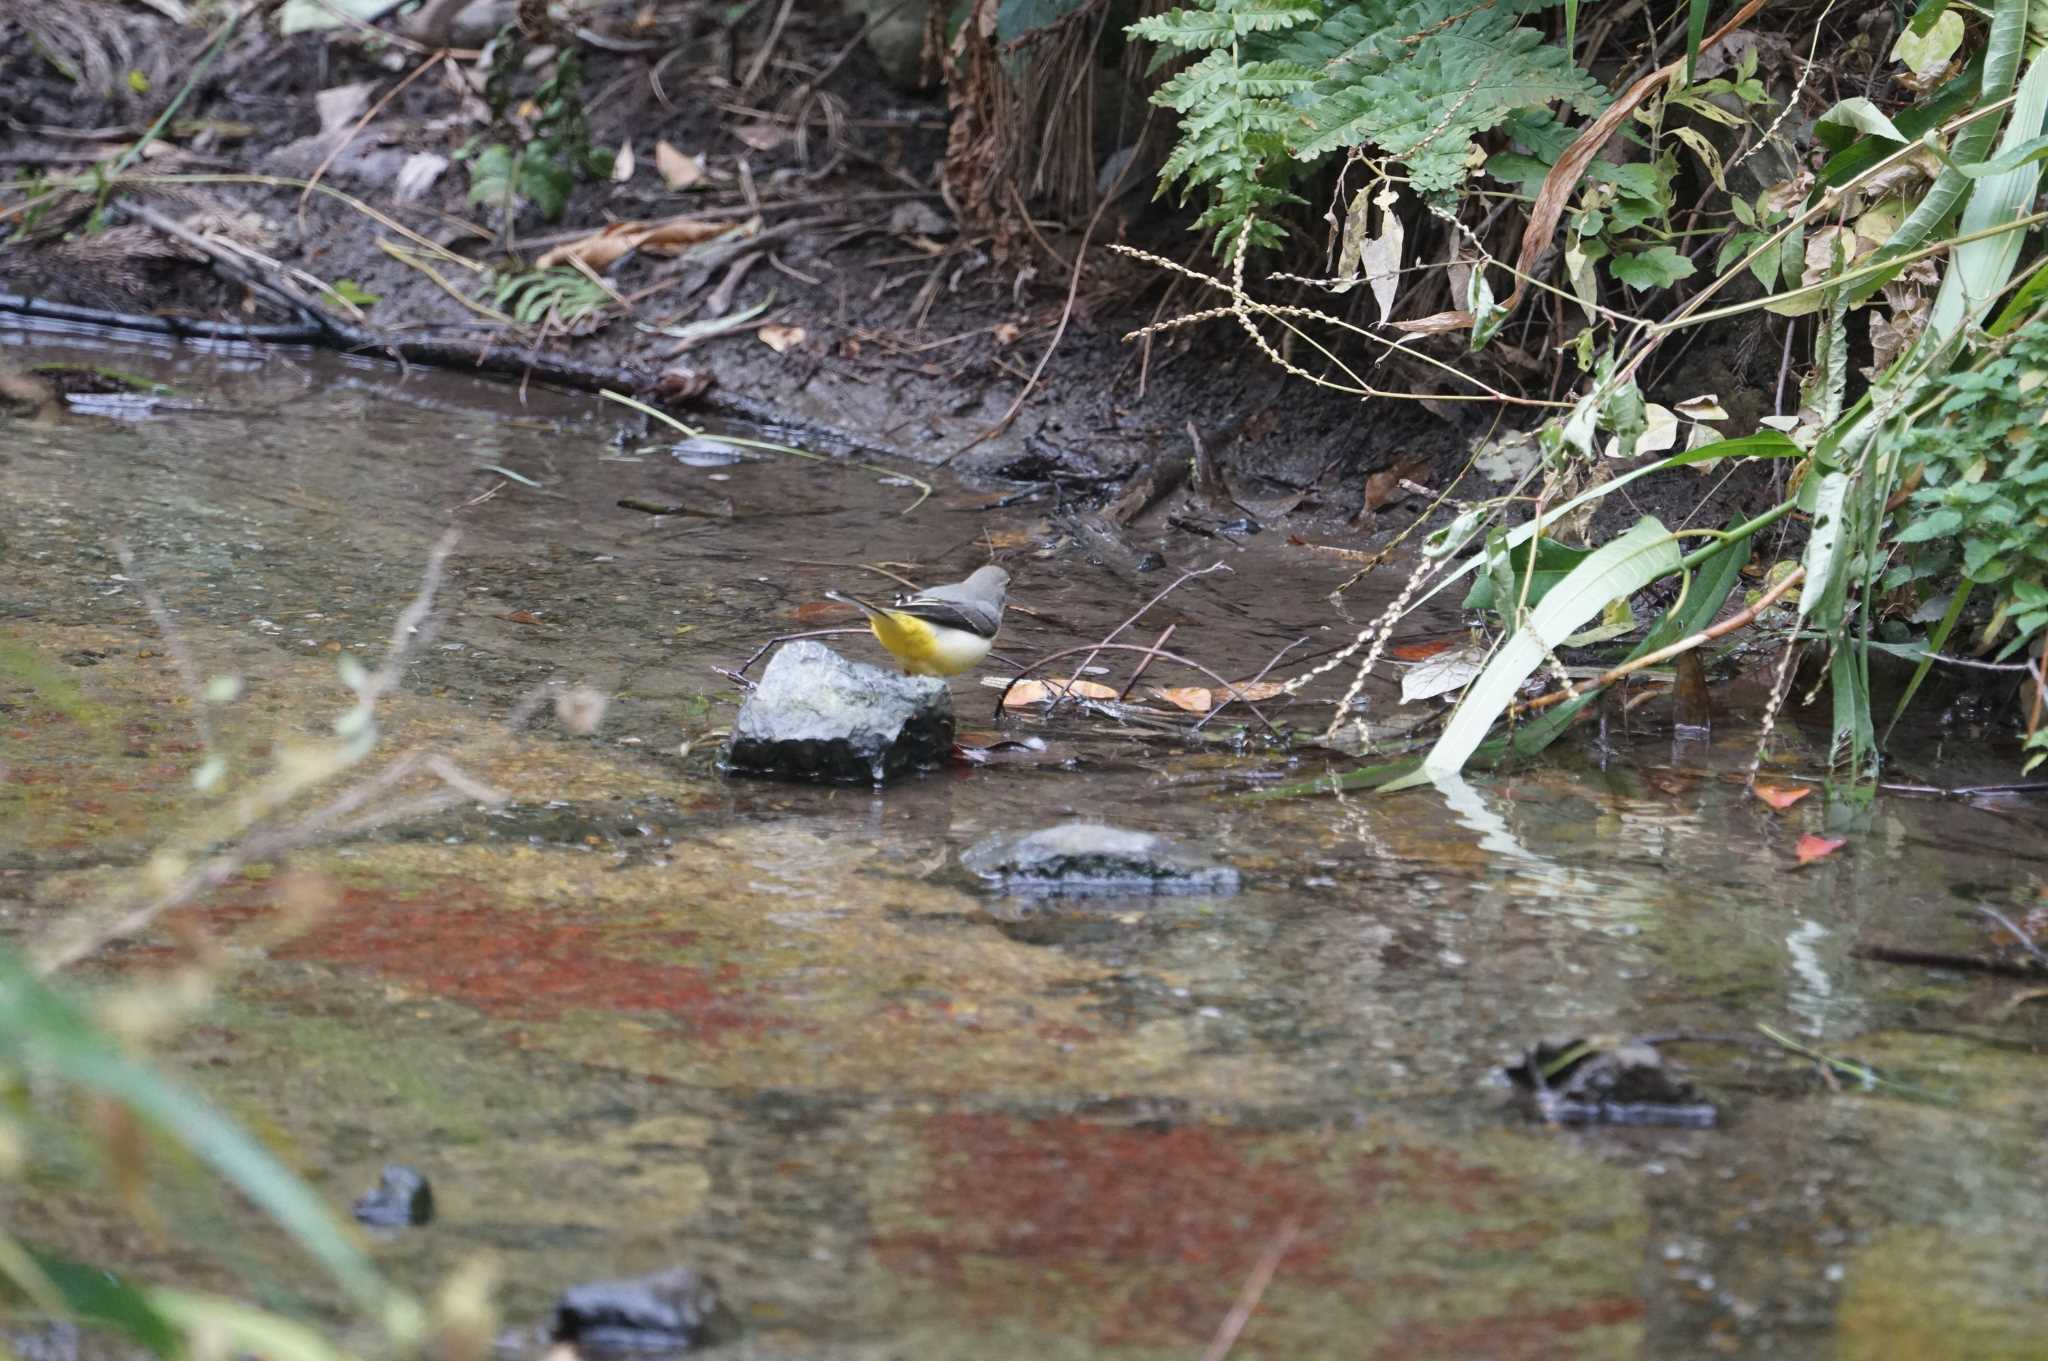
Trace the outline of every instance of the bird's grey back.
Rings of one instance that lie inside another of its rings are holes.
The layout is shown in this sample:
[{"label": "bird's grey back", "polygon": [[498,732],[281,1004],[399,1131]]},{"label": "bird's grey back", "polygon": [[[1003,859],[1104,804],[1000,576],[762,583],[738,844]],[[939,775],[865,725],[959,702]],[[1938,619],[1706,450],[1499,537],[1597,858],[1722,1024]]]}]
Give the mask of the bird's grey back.
[{"label": "bird's grey back", "polygon": [[986,622],[986,632],[992,634],[999,624],[1006,602],[1009,573],[999,566],[989,565],[977,570],[962,582],[928,589],[906,599],[903,603],[930,602],[947,605]]}]

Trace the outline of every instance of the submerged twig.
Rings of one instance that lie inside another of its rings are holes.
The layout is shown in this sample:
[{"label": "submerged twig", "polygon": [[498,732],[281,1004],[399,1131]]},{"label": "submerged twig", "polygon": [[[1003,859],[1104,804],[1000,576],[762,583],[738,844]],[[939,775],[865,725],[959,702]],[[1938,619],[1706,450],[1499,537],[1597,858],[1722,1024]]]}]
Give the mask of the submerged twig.
[{"label": "submerged twig", "polygon": [[1298,1235],[1299,1223],[1296,1217],[1288,1216],[1261,1254],[1236,1301],[1225,1317],[1202,1357],[1202,1361],[1224,1361],[1255,1311],[1284,1257]]},{"label": "submerged twig", "polygon": [[1000,718],[1004,711],[1004,702],[1011,690],[1031,673],[1066,657],[1085,652],[1091,657],[1104,650],[1146,653],[1199,672],[1248,707],[1277,742],[1286,743],[1287,738],[1236,685],[1205,665],[1180,655],[1142,644],[1115,643],[1106,641],[1066,648],[1039,658],[1024,667],[1004,685],[996,700],[996,717]]},{"label": "submerged twig", "polygon": [[853,466],[899,478],[919,488],[921,494],[900,514],[908,515],[935,493],[934,485],[920,478],[859,460],[839,460],[826,455],[781,444],[742,437],[711,433],[689,425],[654,407],[608,388],[600,391],[599,395],[661,422],[681,433],[688,439],[707,439],[734,446],[784,454],[819,463]]}]

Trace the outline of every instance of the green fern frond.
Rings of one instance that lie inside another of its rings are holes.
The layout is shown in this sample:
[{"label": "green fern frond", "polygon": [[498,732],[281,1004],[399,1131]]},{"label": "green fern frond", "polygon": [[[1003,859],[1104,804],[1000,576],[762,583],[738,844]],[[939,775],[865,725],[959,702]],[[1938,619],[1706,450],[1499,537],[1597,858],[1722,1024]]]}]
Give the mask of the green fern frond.
[{"label": "green fern frond", "polygon": [[[1455,198],[1469,172],[1473,139],[1519,114],[1540,114],[1561,103],[1589,117],[1605,106],[1605,93],[1569,56],[1521,20],[1543,0],[1201,0],[1140,22],[1129,31],[1159,45],[1162,58],[1202,54],[1163,85],[1153,101],[1180,114],[1180,141],[1162,169],[1161,188],[1208,189],[1211,199],[1199,225],[1218,227],[1226,249],[1233,249],[1245,217],[1297,199],[1288,186],[1327,158],[1350,147],[1368,147],[1406,167],[1412,188],[1438,202]],[[1264,244],[1285,238],[1279,226],[1261,221],[1253,238]]]}]

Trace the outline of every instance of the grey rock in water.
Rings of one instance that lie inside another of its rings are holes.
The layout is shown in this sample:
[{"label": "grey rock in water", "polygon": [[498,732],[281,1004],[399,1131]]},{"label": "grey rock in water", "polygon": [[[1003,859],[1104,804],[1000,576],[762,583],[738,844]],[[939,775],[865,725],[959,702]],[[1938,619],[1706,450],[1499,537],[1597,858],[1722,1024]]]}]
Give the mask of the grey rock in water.
[{"label": "grey rock in water", "polygon": [[963,853],[962,864],[991,884],[1010,893],[1053,896],[1181,894],[1235,894],[1240,884],[1237,870],[1176,846],[1159,835],[1076,820],[1023,835],[1004,835],[987,839]]},{"label": "grey rock in water", "polygon": [[773,657],[737,717],[721,765],[726,772],[822,782],[885,782],[902,774],[941,766],[952,746],[955,722],[946,682],[936,677],[911,677],[847,659],[816,641],[802,640],[785,645]]},{"label": "grey rock in water", "polygon": [[390,1164],[383,1169],[377,1187],[358,1198],[352,1206],[353,1215],[361,1223],[376,1227],[406,1227],[423,1225],[433,1220],[434,1201],[430,1183],[416,1169],[400,1164]]},{"label": "grey rock in water", "polygon": [[708,1340],[721,1316],[719,1291],[713,1280],[690,1268],[678,1267],[636,1278],[585,1283],[565,1290],[557,1305],[553,1336],[556,1341],[573,1342],[585,1355],[624,1352],[672,1352],[690,1349]]}]

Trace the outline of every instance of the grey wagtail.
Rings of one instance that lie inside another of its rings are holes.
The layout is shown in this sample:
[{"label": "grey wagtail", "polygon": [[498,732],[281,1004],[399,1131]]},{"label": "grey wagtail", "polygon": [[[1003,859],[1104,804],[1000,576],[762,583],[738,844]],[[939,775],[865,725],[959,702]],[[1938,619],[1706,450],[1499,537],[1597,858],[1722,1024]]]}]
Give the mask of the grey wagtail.
[{"label": "grey wagtail", "polygon": [[863,611],[875,636],[910,675],[951,676],[967,671],[988,656],[1001,624],[1010,577],[1003,568],[993,565],[981,567],[963,581],[897,597],[890,607],[881,607],[847,594],[827,592],[828,598],[851,604]]}]

